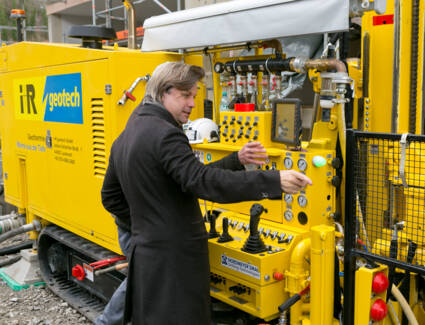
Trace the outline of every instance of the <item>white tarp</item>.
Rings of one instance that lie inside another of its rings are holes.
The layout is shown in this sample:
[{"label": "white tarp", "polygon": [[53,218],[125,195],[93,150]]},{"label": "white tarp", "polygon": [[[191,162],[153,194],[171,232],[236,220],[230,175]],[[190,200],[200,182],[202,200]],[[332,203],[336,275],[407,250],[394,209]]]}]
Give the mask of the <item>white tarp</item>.
[{"label": "white tarp", "polygon": [[144,39],[142,45],[142,51],[149,51],[183,49],[270,39],[291,36],[348,30],[349,26],[349,0],[235,0],[227,2],[204,6],[152,17],[146,20],[144,24]]}]

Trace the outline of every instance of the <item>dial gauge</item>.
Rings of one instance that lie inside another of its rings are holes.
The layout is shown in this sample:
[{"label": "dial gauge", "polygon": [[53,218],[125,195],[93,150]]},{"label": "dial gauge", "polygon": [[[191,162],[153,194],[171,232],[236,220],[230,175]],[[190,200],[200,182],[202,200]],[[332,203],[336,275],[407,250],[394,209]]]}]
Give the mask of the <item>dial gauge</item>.
[{"label": "dial gauge", "polygon": [[298,198],[298,203],[300,207],[305,207],[307,203],[307,199],[306,196],[302,195],[299,195]]},{"label": "dial gauge", "polygon": [[293,196],[290,194],[285,194],[284,196],[284,200],[287,204],[291,204],[293,201]]},{"label": "dial gauge", "polygon": [[297,165],[300,171],[305,171],[307,168],[307,161],[304,159],[302,158],[298,160]]},{"label": "dial gauge", "polygon": [[293,162],[291,158],[290,157],[286,157],[284,160],[284,167],[287,169],[291,169],[293,165]]},{"label": "dial gauge", "polygon": [[286,221],[291,221],[293,219],[293,215],[292,211],[288,210],[287,209],[284,213],[284,217]]}]

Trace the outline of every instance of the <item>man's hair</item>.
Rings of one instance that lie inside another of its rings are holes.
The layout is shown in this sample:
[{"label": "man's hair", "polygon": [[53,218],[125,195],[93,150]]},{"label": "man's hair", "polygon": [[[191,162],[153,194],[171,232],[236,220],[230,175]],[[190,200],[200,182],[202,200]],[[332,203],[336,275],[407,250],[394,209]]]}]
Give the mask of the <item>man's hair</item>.
[{"label": "man's hair", "polygon": [[146,86],[145,95],[145,99],[154,101],[162,104],[162,98],[165,92],[167,92],[172,88],[184,91],[190,90],[193,86],[205,76],[204,70],[198,66],[186,64],[182,62],[166,62],[157,66]]}]

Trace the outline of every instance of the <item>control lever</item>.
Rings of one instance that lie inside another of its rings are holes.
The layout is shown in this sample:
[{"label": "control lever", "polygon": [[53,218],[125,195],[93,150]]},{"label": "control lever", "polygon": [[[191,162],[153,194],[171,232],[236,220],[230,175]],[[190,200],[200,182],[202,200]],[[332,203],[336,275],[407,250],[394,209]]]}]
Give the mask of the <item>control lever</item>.
[{"label": "control lever", "polygon": [[253,204],[250,210],[250,234],[241,250],[249,253],[254,254],[266,251],[267,249],[264,243],[260,237],[258,230],[259,220],[260,222],[260,215],[264,212],[268,211],[261,204]]},{"label": "control lever", "polygon": [[[404,226],[404,221],[403,221],[393,225],[393,232],[391,240],[390,245],[389,257],[394,260],[396,260],[398,255],[398,231],[399,231],[403,230]],[[389,285],[387,291],[387,300],[388,300],[391,294],[391,290],[395,275],[395,268],[392,264],[389,268],[389,275],[388,273]]]},{"label": "control lever", "polygon": [[219,243],[223,243],[228,242],[233,240],[232,236],[229,234],[228,230],[229,222],[227,217],[224,217],[222,223],[222,227],[223,231],[220,237],[217,242]]},{"label": "control lever", "polygon": [[216,220],[220,213],[217,214],[215,211],[211,211],[211,213],[208,212],[209,219],[210,225],[210,230],[208,236],[209,239],[219,237],[219,233],[216,230]]}]

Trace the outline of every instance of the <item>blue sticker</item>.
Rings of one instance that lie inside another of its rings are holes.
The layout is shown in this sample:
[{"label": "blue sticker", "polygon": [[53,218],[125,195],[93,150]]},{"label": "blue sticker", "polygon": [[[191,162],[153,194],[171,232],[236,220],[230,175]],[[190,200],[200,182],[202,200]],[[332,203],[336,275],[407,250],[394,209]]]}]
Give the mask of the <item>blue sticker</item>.
[{"label": "blue sticker", "polygon": [[45,107],[44,121],[68,123],[79,124],[83,124],[82,98],[81,79],[81,73],[75,73],[71,74],[65,74],[61,75],[47,76],[43,96],[43,104]]}]

